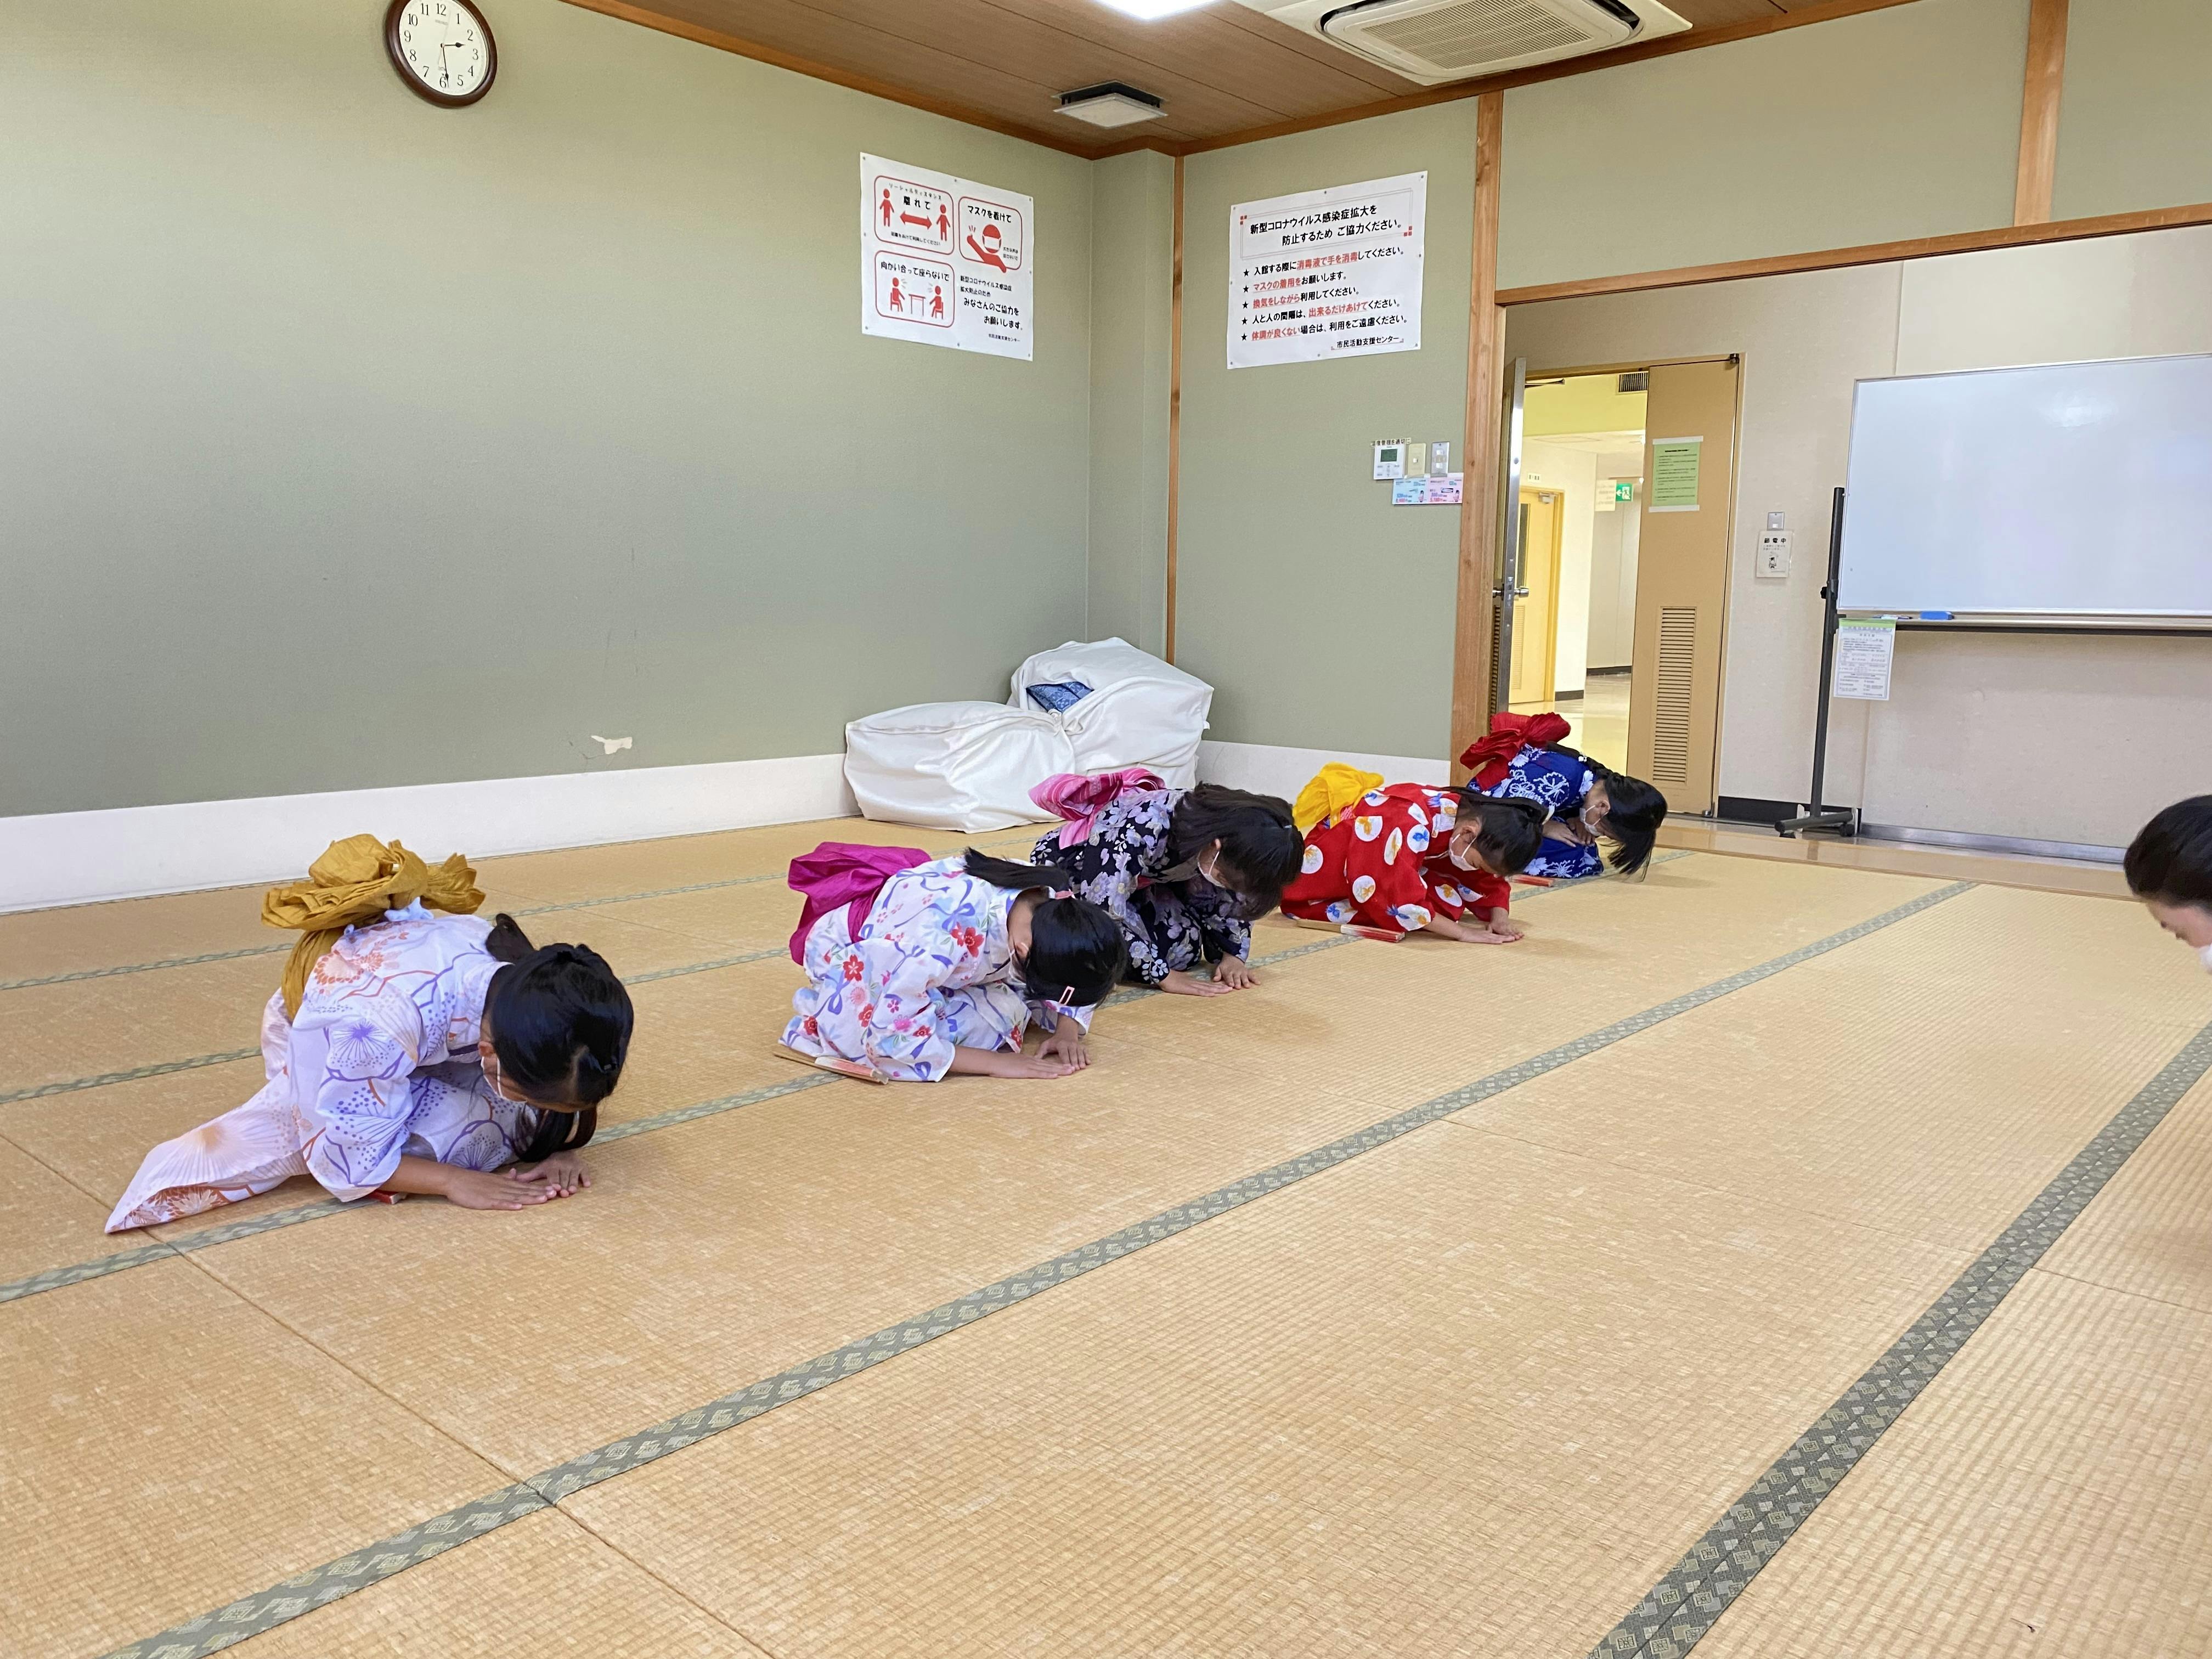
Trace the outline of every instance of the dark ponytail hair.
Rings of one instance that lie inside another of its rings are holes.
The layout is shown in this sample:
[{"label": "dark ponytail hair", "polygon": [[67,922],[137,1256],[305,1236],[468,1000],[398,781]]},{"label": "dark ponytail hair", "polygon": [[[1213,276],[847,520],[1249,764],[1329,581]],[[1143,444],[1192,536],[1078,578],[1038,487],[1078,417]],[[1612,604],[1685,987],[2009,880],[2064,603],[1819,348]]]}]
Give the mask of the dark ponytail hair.
[{"label": "dark ponytail hair", "polygon": [[505,1079],[540,1106],[535,1132],[520,1158],[526,1163],[587,1143],[596,1128],[596,1105],[614,1091],[623,1068],[635,1018],[629,994],[604,959],[586,946],[564,944],[534,947],[511,915],[501,913],[485,942],[485,950],[504,965],[494,974],[486,1002],[494,1051]]},{"label": "dark ponytail hair", "polygon": [[1167,853],[1172,865],[1190,861],[1217,840],[1220,842],[1219,862],[1233,882],[1244,920],[1255,920],[1276,908],[1284,889],[1299,876],[1304,839],[1296,826],[1290,805],[1280,799],[1205,782],[1187,792],[1171,811]]},{"label": "dark ponytail hair", "polygon": [[1632,875],[1647,866],[1656,844],[1656,835],[1666,818],[1668,806],[1661,791],[1650,783],[1589,762],[1607,788],[1608,804],[1601,834],[1615,844],[1608,858],[1616,873]]},{"label": "dark ponytail hair", "polygon": [[1664,795],[1652,784],[1614,770],[1563,743],[1547,745],[1551,750],[1583,763],[1607,787],[1608,801],[1604,836],[1615,844],[1608,860],[1616,873],[1631,876],[1646,866],[1655,848],[1656,833],[1667,817],[1668,807]]},{"label": "dark ponytail hair", "polygon": [[1025,999],[1055,1002],[1075,1007],[1092,1007],[1105,1000],[1120,981],[1127,966],[1127,943],[1119,923],[1101,906],[1082,898],[1052,896],[1072,887],[1073,878],[1066,869],[999,860],[970,848],[964,854],[965,873],[996,887],[1018,892],[1041,888],[1048,894],[1030,915],[1030,946],[1019,970]]},{"label": "dark ponytail hair", "polygon": [[1461,789],[1456,827],[1474,825],[1474,847],[1485,865],[1494,873],[1506,877],[1522,872],[1538,853],[1547,812],[1540,804],[1522,798],[1490,798],[1470,783]]}]

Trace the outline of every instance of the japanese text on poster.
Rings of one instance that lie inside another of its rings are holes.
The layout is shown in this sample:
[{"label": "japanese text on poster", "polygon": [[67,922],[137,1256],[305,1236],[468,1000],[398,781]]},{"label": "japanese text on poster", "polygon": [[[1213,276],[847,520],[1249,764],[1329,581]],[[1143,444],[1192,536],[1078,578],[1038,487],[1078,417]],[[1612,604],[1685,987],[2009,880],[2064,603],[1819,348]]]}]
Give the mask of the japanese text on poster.
[{"label": "japanese text on poster", "polygon": [[1896,630],[1891,619],[1840,619],[1837,630],[1832,690],[1838,698],[1888,701]]},{"label": "japanese text on poster", "polygon": [[1034,203],[1032,198],[865,154],[860,158],[862,186],[861,297],[863,333],[1030,361],[1033,356]]},{"label": "japanese text on poster", "polygon": [[1648,510],[1654,513],[1691,512],[1698,510],[1702,435],[1652,440],[1652,479]]},{"label": "japanese text on poster", "polygon": [[1238,204],[1231,208],[1227,345],[1229,368],[1417,350],[1420,343],[1425,172]]}]

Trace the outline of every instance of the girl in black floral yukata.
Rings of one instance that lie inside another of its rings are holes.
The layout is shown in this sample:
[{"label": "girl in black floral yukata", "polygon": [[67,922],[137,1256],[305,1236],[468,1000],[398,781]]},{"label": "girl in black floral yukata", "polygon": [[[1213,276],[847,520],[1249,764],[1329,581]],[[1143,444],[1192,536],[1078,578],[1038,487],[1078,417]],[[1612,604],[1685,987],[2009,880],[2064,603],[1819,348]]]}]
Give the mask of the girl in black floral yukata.
[{"label": "girl in black floral yukata", "polygon": [[[1156,778],[1118,775],[1092,781],[1115,789],[1103,802],[1092,796],[1087,817],[1041,839],[1033,858],[1071,872],[1073,895],[1103,906],[1119,921],[1128,943],[1130,979],[1151,988],[1179,994],[1214,995],[1246,988],[1258,981],[1249,963],[1251,921],[1276,908],[1283,890],[1299,872],[1304,844],[1287,802],[1210,783],[1183,791],[1158,787]],[[1197,977],[1191,970],[1209,961],[1215,964],[1212,979]]]}]

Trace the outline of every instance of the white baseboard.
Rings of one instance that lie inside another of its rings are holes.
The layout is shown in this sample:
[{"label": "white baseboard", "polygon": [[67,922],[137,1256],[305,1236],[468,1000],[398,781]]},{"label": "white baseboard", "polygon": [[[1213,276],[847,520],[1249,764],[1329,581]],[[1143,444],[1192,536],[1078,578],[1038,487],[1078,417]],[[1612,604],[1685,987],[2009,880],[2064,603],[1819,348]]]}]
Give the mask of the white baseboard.
[{"label": "white baseboard", "polygon": [[1447,783],[1449,776],[1449,763],[1437,757],[1413,757],[1209,741],[1200,744],[1197,766],[1200,781],[1223,784],[1294,801],[1298,793],[1328,762],[1342,762],[1360,769],[1381,774],[1387,782]]},{"label": "white baseboard", "polygon": [[0,913],[295,878],[333,840],[363,832],[400,841],[433,861],[458,850],[474,858],[850,816],[857,810],[844,780],[842,753],[70,812],[0,818]]}]

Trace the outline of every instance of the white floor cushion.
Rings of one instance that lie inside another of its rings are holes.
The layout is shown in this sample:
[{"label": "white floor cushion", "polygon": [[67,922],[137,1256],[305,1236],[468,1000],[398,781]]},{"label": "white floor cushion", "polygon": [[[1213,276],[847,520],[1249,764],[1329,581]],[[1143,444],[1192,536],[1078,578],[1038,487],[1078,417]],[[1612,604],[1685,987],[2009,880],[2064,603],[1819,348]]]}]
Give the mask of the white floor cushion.
[{"label": "white floor cushion", "polygon": [[1053,774],[1078,769],[1073,742],[1058,716],[1039,710],[1025,711],[994,703],[975,702],[915,705],[856,720],[847,726],[846,775],[864,815],[871,819],[966,831],[996,830],[1048,818],[1029,798],[1029,790]]}]

